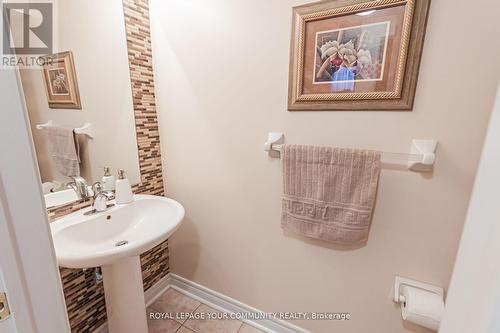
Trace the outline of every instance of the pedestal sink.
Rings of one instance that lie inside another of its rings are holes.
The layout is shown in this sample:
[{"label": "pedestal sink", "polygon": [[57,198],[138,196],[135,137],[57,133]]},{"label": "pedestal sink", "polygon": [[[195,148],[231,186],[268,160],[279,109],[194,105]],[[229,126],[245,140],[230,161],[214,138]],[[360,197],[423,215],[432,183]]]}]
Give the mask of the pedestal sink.
[{"label": "pedestal sink", "polygon": [[83,268],[102,267],[108,322],[108,329],[110,333],[148,333],[140,258],[140,254],[158,245],[172,235],[180,224],[184,216],[184,208],[176,201],[163,197],[148,195],[135,195],[133,203],[114,206],[105,211],[88,216],[83,215],[92,208],[85,209],[66,216],[50,224],[58,264],[63,267],[72,268]]}]

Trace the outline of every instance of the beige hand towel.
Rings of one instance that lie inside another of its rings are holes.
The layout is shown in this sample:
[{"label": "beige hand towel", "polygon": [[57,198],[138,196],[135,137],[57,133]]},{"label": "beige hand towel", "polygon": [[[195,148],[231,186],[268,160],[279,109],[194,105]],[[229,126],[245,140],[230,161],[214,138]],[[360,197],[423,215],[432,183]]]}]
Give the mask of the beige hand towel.
[{"label": "beige hand towel", "polygon": [[283,229],[310,237],[341,244],[353,244],[367,241],[375,200],[380,169],[380,153],[372,151],[310,146],[290,145],[285,145],[282,150],[283,170],[283,190],[282,225]]},{"label": "beige hand towel", "polygon": [[76,176],[80,175],[80,166],[79,145],[74,133],[73,129],[52,126],[47,128],[48,138],[48,145],[51,156],[55,164],[57,170],[62,174],[66,176]]}]

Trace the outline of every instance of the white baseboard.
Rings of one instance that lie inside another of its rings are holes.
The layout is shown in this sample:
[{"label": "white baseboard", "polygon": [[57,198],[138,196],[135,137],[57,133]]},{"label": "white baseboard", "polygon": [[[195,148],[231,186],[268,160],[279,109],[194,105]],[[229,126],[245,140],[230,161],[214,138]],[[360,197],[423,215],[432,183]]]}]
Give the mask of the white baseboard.
[{"label": "white baseboard", "polygon": [[[236,313],[263,314],[264,312],[198,284],[175,274],[168,274],[144,293],[147,307],[151,304],[169,288],[172,288],[184,294],[218,310],[228,313]],[[288,322],[277,319],[249,320],[244,319],[243,322],[268,333],[312,333]],[[108,333],[107,324],[104,324],[92,333]]]},{"label": "white baseboard", "polygon": [[[263,314],[264,312],[241,302],[212,290],[175,274],[170,274],[170,287],[216,309],[228,313],[236,313]],[[272,333],[310,333],[310,332],[288,322],[277,319],[265,319],[263,320],[241,320],[244,322],[265,332]]]},{"label": "white baseboard", "polygon": [[149,306],[169,288],[171,284],[171,274],[168,274],[148,289],[145,293],[145,298],[146,306]]}]

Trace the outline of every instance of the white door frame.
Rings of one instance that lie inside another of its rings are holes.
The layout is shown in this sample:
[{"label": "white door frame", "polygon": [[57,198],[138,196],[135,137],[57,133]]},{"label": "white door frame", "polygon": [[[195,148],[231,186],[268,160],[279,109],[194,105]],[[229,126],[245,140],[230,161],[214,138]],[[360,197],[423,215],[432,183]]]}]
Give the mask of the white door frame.
[{"label": "white door frame", "polygon": [[500,331],[500,176],[500,85],[497,91],[497,96],[480,162],[458,253],[451,281],[444,314],[439,333],[496,333]]},{"label": "white door frame", "polygon": [[10,320],[14,322],[18,333],[69,333],[70,331],[59,271],[56,261],[46,210],[40,185],[40,180],[27,113],[24,104],[24,98],[20,92],[17,69],[0,69],[0,269],[13,316],[0,324],[0,331],[4,332],[2,325]]}]

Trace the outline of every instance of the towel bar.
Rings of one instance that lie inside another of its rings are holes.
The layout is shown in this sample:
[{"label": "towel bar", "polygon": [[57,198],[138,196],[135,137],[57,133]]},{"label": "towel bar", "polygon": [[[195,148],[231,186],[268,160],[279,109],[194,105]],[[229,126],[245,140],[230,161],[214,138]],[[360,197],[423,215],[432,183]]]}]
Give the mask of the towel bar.
[{"label": "towel bar", "polygon": [[[426,172],[432,170],[436,157],[435,153],[438,142],[435,140],[426,140],[414,139],[412,142],[410,153],[385,152],[381,151],[381,158],[383,163],[395,163],[407,162],[409,170],[419,172]],[[269,134],[268,140],[264,145],[264,150],[272,157],[281,157],[281,151],[284,145],[284,133],[273,132]]]},{"label": "towel bar", "polygon": [[[88,136],[91,140],[94,137],[93,128],[92,124],[89,122],[85,122],[82,127],[76,128],[74,128],[74,133]],[[50,127],[54,126],[53,122],[54,121],[50,120],[44,124],[40,124],[36,125],[36,128],[40,130]]]}]

